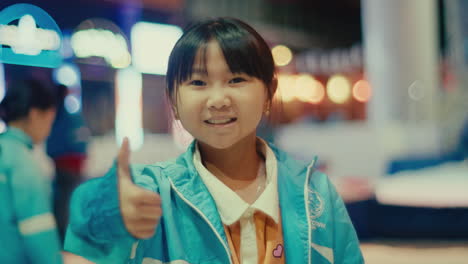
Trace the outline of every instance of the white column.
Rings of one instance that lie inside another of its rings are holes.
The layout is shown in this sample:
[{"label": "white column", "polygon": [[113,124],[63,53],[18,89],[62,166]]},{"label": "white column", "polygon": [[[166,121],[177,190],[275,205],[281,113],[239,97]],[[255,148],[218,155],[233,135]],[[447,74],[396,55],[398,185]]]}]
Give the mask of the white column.
[{"label": "white column", "polygon": [[124,137],[128,137],[130,142],[130,147],[132,151],[136,151],[143,145],[144,137],[144,133],[142,123],[142,74],[131,67],[123,69],[116,70],[115,95],[116,93],[116,108],[115,131],[117,143],[120,147]]},{"label": "white column", "polygon": [[373,97],[369,103],[368,116],[371,124],[378,125],[388,122],[401,121],[405,123],[434,122],[437,104],[435,102],[440,83],[439,76],[438,38],[437,29],[437,4],[435,0],[362,0],[363,33],[364,43],[365,73],[373,88]]}]

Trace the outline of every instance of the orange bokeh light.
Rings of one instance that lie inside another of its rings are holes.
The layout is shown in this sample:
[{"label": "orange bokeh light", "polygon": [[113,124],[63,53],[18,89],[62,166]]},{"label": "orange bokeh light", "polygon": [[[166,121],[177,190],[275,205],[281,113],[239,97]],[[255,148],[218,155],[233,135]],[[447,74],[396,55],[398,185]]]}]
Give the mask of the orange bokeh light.
[{"label": "orange bokeh light", "polygon": [[358,80],[353,87],[353,98],[360,102],[364,103],[368,101],[371,97],[372,95],[372,91],[369,82],[365,80]]}]

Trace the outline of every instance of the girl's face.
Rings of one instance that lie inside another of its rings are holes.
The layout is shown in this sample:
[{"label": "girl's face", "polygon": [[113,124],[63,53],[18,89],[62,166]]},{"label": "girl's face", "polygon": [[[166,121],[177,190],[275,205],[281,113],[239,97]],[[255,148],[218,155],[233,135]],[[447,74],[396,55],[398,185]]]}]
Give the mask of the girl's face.
[{"label": "girl's face", "polygon": [[201,51],[196,55],[192,77],[179,85],[176,102],[176,114],[186,130],[200,142],[217,149],[226,149],[246,138],[256,136],[256,129],[266,108],[267,98],[267,92],[264,83],[257,78],[241,73],[232,73],[227,64],[221,49],[215,40],[211,40],[206,47],[206,72],[202,71],[204,67]]}]

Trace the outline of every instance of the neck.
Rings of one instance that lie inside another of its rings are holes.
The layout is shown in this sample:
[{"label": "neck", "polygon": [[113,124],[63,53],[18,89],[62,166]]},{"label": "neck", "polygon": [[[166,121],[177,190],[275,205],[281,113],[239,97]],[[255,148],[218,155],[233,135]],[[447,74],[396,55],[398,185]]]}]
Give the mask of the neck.
[{"label": "neck", "polygon": [[226,149],[216,149],[200,142],[199,145],[200,153],[204,164],[207,169],[222,181],[230,180],[251,181],[256,178],[261,158],[257,151],[257,141],[255,134],[249,136],[232,146]]},{"label": "neck", "polygon": [[25,120],[16,120],[14,121],[10,121],[8,124],[9,127],[13,127],[19,129],[28,134],[30,134],[26,131],[28,131],[28,127]]},{"label": "neck", "polygon": [[30,137],[33,138],[31,129],[27,120],[22,119],[20,120],[10,121],[8,124],[9,127],[12,127],[18,129],[22,131]]}]

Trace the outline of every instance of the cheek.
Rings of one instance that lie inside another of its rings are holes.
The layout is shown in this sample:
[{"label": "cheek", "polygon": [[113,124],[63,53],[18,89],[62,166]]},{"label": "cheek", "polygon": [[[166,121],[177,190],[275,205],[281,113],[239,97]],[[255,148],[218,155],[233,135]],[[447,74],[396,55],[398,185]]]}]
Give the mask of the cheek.
[{"label": "cheek", "polygon": [[250,110],[251,111],[255,111],[255,113],[259,112],[261,116],[264,110],[267,100],[267,96],[266,91],[258,91],[255,93],[253,93],[248,96],[246,100],[247,100]]},{"label": "cheek", "polygon": [[247,98],[242,102],[244,106],[239,107],[243,117],[243,120],[247,121],[248,126],[258,126],[263,115],[264,109],[263,105],[264,105],[263,101],[259,100],[261,94],[257,94],[259,95],[251,95],[253,96]]},{"label": "cheek", "polygon": [[200,97],[195,94],[186,92],[184,93],[181,92],[177,102],[177,110],[181,116],[192,116],[198,114],[203,108],[203,102]]},{"label": "cheek", "polygon": [[190,130],[195,127],[198,122],[199,118],[198,110],[196,110],[193,106],[186,104],[180,104],[178,110],[178,117],[182,125],[185,129]]}]

